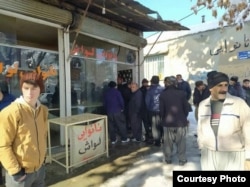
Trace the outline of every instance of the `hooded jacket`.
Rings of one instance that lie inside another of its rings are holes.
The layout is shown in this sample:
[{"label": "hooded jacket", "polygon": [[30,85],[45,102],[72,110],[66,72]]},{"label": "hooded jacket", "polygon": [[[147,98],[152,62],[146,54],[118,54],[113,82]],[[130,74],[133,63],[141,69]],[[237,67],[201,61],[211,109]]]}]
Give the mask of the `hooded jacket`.
[{"label": "hooded jacket", "polygon": [[7,171],[11,175],[15,174],[21,170],[21,168],[24,168],[26,173],[31,173],[38,170],[44,162],[46,156],[47,144],[48,118],[48,111],[47,107],[43,105],[38,101],[36,109],[34,109],[27,104],[21,96],[0,112],[0,160],[2,164]]}]

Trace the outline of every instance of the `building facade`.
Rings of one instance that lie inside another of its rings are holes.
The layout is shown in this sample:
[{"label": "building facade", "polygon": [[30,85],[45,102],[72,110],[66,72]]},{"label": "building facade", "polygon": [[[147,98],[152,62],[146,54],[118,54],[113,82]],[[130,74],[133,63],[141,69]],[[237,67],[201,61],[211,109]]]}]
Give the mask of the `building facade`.
[{"label": "building facade", "polygon": [[[250,79],[250,36],[249,32],[250,26],[250,22],[246,21],[242,30],[237,31],[235,26],[226,27],[222,30],[218,27],[218,23],[216,22],[203,23],[192,28],[188,31],[179,31],[181,32],[169,31],[157,34],[147,38],[148,43],[144,50],[144,54],[149,54],[145,56],[144,67],[144,73],[145,77],[149,78],[153,75],[159,75],[162,81],[166,75],[167,76],[181,74],[185,80],[189,81],[194,89],[194,82],[198,80],[203,80],[206,84],[206,76],[208,71],[215,70],[225,72],[230,76],[235,75],[239,77],[239,82],[246,78]],[[157,39],[155,46],[154,44]],[[159,35],[161,35],[158,40]]]},{"label": "building facade", "polygon": [[[42,73],[45,85],[45,92],[41,93],[40,100],[43,104],[47,105],[49,109],[49,118],[61,117],[84,113],[89,113],[104,114],[102,100],[102,95],[106,88],[109,81],[116,81],[118,75],[123,76],[125,80],[132,80],[137,82],[143,77],[143,69],[139,62],[143,59],[143,47],[145,47],[147,42],[142,36],[142,31],[169,30],[187,29],[178,23],[158,21],[146,15],[153,11],[132,0],[125,3],[122,1],[107,1],[104,5],[102,0],[94,1],[81,1],[77,0],[65,1],[35,0],[9,0],[0,2],[0,78],[6,80],[9,84],[9,91],[18,98],[20,95],[19,82],[20,74],[24,71],[34,71]],[[141,19],[139,23],[136,22],[139,17]],[[64,133],[61,128],[61,134],[63,137]],[[147,24],[151,22],[154,24]]]},{"label": "building facade", "polygon": [[26,0],[22,1],[11,0],[9,1],[0,1],[0,68],[1,78],[8,81],[11,93],[18,97],[20,95],[19,82],[19,76],[22,71],[37,71],[42,73],[45,81],[46,88],[45,92],[41,94],[40,98],[41,102],[49,107],[50,114],[50,118],[62,116],[67,116],[84,112],[99,113],[103,113],[102,108],[102,94],[109,81],[116,81],[118,73],[128,79],[138,81],[140,68],[138,65],[139,56],[142,55],[142,48],[146,45],[146,40],[139,35],[124,31],[90,18],[84,16],[84,23],[80,24],[78,28],[70,29],[74,20],[71,12],[37,1]]}]

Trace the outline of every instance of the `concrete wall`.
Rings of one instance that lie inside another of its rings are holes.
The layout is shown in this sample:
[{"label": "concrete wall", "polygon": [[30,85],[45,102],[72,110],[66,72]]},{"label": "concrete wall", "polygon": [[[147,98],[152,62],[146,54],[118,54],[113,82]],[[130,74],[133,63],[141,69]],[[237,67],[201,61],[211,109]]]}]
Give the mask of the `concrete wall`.
[{"label": "concrete wall", "polygon": [[[236,31],[235,26],[227,27],[222,30],[219,28],[203,28],[207,25],[201,25],[199,29],[203,31],[197,30],[171,32],[165,32],[160,38],[149,54],[148,59],[151,56],[155,56],[164,54],[164,76],[175,75],[179,73],[183,75],[184,79],[188,80],[192,84],[197,80],[206,80],[206,75],[208,71],[215,70],[226,72],[230,76],[235,75],[239,76],[239,80],[241,81],[245,78],[250,78],[250,22],[246,22],[242,30]],[[152,37],[147,39],[148,43],[147,47],[144,48],[144,54],[147,54],[157,36]],[[243,59],[245,53],[246,56],[248,51],[248,58]],[[239,54],[241,54],[241,59],[239,58]]]}]

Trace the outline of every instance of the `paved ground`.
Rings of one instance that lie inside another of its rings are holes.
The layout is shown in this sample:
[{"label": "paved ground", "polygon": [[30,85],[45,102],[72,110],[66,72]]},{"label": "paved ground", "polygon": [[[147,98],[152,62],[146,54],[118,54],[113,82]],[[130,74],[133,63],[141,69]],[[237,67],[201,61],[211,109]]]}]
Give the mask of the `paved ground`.
[{"label": "paved ground", "polygon": [[187,138],[187,148],[186,152],[188,161],[184,166],[179,166],[178,158],[176,154],[176,149],[173,153],[173,160],[172,164],[163,163],[163,154],[161,150],[147,156],[135,162],[132,167],[128,168],[128,170],[122,174],[118,176],[111,178],[103,183],[100,187],[155,187],[173,187],[173,171],[191,171],[200,170],[200,153],[198,148],[196,139],[194,135],[196,128],[196,126],[191,126]]},{"label": "paved ground", "polygon": [[147,156],[156,152],[160,151],[161,148],[150,145],[148,145],[142,142],[140,143],[133,143],[131,142],[126,144],[118,143],[115,145],[110,146],[109,154],[110,153],[109,158],[103,156],[92,162],[80,167],[75,169],[67,175],[65,168],[55,163],[49,164],[46,165],[47,169],[47,174],[46,181],[48,186],[53,187],[66,187],[70,186],[75,187],[97,187],[104,183],[109,179],[114,177],[120,175],[132,167],[135,162],[141,160]]},{"label": "paved ground", "polygon": [[[92,162],[80,167],[75,169],[67,175],[66,173],[66,169],[58,164],[54,162],[46,164],[46,182],[48,187],[98,187],[102,184],[109,179],[114,177],[120,175],[132,167],[135,162],[143,159],[147,156],[154,153],[159,151],[160,148],[141,142],[142,143],[132,143],[132,142],[124,144],[118,142],[116,145],[110,145],[110,151],[109,149],[110,157],[103,156]],[[4,187],[4,185],[0,185],[0,187]]]}]

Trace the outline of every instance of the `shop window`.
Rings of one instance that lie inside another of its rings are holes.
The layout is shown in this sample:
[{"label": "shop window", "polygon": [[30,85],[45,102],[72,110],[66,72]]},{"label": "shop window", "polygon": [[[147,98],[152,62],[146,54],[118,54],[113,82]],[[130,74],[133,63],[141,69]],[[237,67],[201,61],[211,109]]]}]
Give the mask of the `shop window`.
[{"label": "shop window", "polygon": [[[120,72],[119,66],[121,65],[132,71],[132,67],[136,61],[136,54],[135,50],[128,49],[111,43],[82,35],[79,35],[76,42],[74,42],[74,34],[71,34],[70,39],[75,44],[71,51],[71,80],[72,90],[76,92],[77,98],[77,106],[72,106],[72,114],[78,114],[84,112],[103,114],[103,94],[105,91],[109,82],[117,80],[118,68]],[[130,74],[130,79],[132,79],[132,75]]]},{"label": "shop window", "polygon": [[108,82],[112,80],[116,80],[115,73],[113,72],[117,72],[117,68],[115,63],[104,61],[100,62],[99,60],[93,59],[88,59],[81,57],[73,56],[71,62],[71,83],[72,87],[71,89],[71,93],[74,93],[75,97],[72,97],[72,114],[77,114],[85,112],[102,114],[104,113],[102,99],[103,101],[103,94],[107,86]]},{"label": "shop window", "polygon": [[[21,95],[19,84],[19,79],[20,74],[24,71],[36,71],[42,73],[44,81],[45,87],[45,92],[40,94],[40,100],[42,104],[47,105],[51,109],[54,107],[59,107],[59,102],[57,106],[53,106],[52,102],[53,96],[56,90],[56,86],[58,85],[58,54],[50,51],[45,51],[33,49],[28,49],[10,46],[2,44],[0,46],[0,73],[3,79],[7,80],[10,89],[10,93],[17,97]],[[57,113],[56,116],[60,116]]]},{"label": "shop window", "polygon": [[[131,49],[130,49],[114,44],[108,42],[83,35],[79,35],[74,43],[75,43],[75,45],[71,47],[71,55],[81,56],[86,58],[97,59],[98,62],[106,61],[119,63],[123,63],[128,65],[132,65],[135,64],[136,60],[136,51]],[[71,32],[70,38],[71,43],[72,41],[72,45],[75,38],[75,34]]]}]

